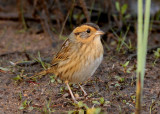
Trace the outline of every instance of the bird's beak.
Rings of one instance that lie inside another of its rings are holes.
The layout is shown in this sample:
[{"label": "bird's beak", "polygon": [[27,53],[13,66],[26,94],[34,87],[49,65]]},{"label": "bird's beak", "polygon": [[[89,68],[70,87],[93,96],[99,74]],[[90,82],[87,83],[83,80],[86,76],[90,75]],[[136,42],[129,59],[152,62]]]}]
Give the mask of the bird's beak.
[{"label": "bird's beak", "polygon": [[96,33],[96,35],[103,35],[105,33],[101,30],[97,30]]}]

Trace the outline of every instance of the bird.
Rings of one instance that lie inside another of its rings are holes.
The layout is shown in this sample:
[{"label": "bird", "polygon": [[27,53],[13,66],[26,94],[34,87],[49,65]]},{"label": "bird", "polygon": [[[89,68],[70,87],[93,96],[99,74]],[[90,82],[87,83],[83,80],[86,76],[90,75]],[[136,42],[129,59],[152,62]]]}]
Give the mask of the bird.
[{"label": "bird", "polygon": [[29,78],[32,78],[39,75],[53,74],[60,78],[66,85],[74,102],[77,103],[77,101],[69,85],[69,83],[76,84],[78,84],[83,92],[84,96],[88,96],[86,92],[80,84],[90,78],[95,72],[101,63],[103,59],[103,55],[104,51],[103,46],[101,40],[101,36],[105,33],[101,30],[100,30],[99,26],[93,23],[85,23],[75,28],[64,42],[61,47],[57,54],[53,57],[51,64],[51,67],[32,76]]}]

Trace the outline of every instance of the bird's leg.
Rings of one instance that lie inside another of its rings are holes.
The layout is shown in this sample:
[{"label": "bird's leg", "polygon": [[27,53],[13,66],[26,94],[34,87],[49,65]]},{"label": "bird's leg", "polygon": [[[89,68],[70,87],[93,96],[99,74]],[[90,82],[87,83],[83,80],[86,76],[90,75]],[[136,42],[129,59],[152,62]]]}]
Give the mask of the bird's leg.
[{"label": "bird's leg", "polygon": [[85,97],[87,96],[87,93],[86,92],[80,84],[78,84],[83,92]]},{"label": "bird's leg", "polygon": [[70,87],[67,80],[66,82],[65,80],[65,84],[67,85],[67,89],[68,88],[72,98],[75,103],[78,103],[75,98]]}]

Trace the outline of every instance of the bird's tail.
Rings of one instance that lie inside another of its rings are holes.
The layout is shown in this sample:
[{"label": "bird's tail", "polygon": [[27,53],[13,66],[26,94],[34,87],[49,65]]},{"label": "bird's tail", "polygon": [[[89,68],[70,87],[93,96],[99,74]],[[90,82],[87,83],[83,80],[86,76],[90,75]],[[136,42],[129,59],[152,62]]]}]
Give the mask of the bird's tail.
[{"label": "bird's tail", "polygon": [[35,77],[40,77],[46,75],[50,73],[53,73],[54,75],[54,71],[53,68],[48,68],[50,69],[47,69],[33,75],[34,76],[26,77],[25,79],[26,81],[32,79],[37,78]]}]

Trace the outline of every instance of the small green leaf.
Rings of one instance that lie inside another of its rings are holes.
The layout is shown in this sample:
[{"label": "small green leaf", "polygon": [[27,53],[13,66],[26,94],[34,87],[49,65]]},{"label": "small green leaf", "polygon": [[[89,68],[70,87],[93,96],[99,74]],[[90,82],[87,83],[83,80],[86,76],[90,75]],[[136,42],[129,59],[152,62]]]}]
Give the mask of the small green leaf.
[{"label": "small green leaf", "polygon": [[87,114],[100,114],[101,110],[101,108],[91,108],[87,109]]},{"label": "small green leaf", "polygon": [[126,5],[128,4],[124,4],[121,8],[121,14],[123,15],[126,11],[128,6]]},{"label": "small green leaf", "polygon": [[100,104],[104,104],[105,102],[104,98],[102,96],[100,99]]},{"label": "small green leaf", "polygon": [[99,105],[101,104],[97,101],[92,101],[93,104],[97,104]]},{"label": "small green leaf", "polygon": [[158,48],[157,51],[154,51],[154,55],[156,59],[160,57],[160,48]]},{"label": "small green leaf", "polygon": [[67,112],[69,113],[67,114],[73,114],[77,112],[78,111],[71,110]]},{"label": "small green leaf", "polygon": [[126,103],[126,100],[123,100],[123,103]]},{"label": "small green leaf", "polygon": [[125,79],[123,78],[119,78],[119,82],[122,82],[120,83],[124,82]]},{"label": "small green leaf", "polygon": [[58,79],[57,78],[57,82],[61,84],[62,82],[62,80]]},{"label": "small green leaf", "polygon": [[55,81],[55,79],[51,79],[51,82],[54,83]]},{"label": "small green leaf", "polygon": [[125,17],[125,19],[127,19],[131,17],[130,13],[129,15],[128,13]]},{"label": "small green leaf", "polygon": [[78,104],[73,104],[77,107],[80,108],[85,107],[83,108],[88,109],[88,106],[81,101],[79,101]]},{"label": "small green leaf", "polygon": [[2,67],[0,67],[0,70],[6,71],[10,71],[10,69]]},{"label": "small green leaf", "polygon": [[79,114],[84,114],[85,113],[83,109],[80,109],[79,112]]},{"label": "small green leaf", "polygon": [[22,106],[18,108],[21,110],[23,110],[25,108]]},{"label": "small green leaf", "polygon": [[96,114],[100,114],[101,110],[101,108],[96,108],[95,113]]},{"label": "small green leaf", "polygon": [[105,101],[105,105],[107,105],[111,103],[110,101]]},{"label": "small green leaf", "polygon": [[52,83],[56,82],[55,81],[55,76],[50,76],[51,82]]},{"label": "small green leaf", "polygon": [[22,99],[22,93],[20,91],[19,95],[21,101]]},{"label": "small green leaf", "polygon": [[129,68],[127,69],[127,73],[131,73],[131,70],[133,69]]},{"label": "small green leaf", "polygon": [[21,108],[21,110],[26,108],[27,106],[27,100],[23,101],[23,102],[19,108],[20,110]]},{"label": "small green leaf", "polygon": [[22,103],[25,108],[27,105],[27,100],[26,100]]},{"label": "small green leaf", "polygon": [[78,102],[78,107],[83,107],[83,102],[81,101]]},{"label": "small green leaf", "polygon": [[120,84],[116,83],[115,86],[116,87],[120,87]]},{"label": "small green leaf", "polygon": [[122,65],[125,69],[128,65],[129,63],[129,62],[128,60],[126,63]]},{"label": "small green leaf", "polygon": [[60,92],[63,92],[64,91],[64,87],[60,87]]},{"label": "small green leaf", "polygon": [[131,99],[134,100],[137,98],[133,95],[132,97],[131,95]]},{"label": "small green leaf", "polygon": [[23,79],[19,76],[21,75],[18,75],[12,79],[16,81],[21,81]]},{"label": "small green leaf", "polygon": [[120,6],[119,2],[116,1],[115,4],[117,11],[120,12]]}]

